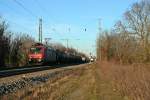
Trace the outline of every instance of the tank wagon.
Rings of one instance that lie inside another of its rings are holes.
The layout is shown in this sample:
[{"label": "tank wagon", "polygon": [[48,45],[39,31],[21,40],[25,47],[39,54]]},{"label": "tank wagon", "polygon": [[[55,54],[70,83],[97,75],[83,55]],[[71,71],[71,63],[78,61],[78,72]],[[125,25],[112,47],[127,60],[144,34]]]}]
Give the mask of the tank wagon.
[{"label": "tank wagon", "polygon": [[43,64],[50,63],[84,63],[88,61],[87,59],[86,61],[86,57],[84,57],[77,55],[66,52],[63,52],[59,50],[57,50],[53,48],[40,43],[35,43],[30,49],[30,51],[28,55],[29,60],[28,58],[28,60],[30,64],[33,63],[39,63]]}]

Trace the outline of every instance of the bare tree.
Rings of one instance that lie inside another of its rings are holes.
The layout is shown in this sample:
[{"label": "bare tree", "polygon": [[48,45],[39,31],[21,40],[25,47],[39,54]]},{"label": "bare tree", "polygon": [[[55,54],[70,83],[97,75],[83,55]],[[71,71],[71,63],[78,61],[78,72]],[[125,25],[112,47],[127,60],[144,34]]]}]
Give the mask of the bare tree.
[{"label": "bare tree", "polygon": [[[122,63],[126,63],[141,62],[150,61],[150,1],[146,0],[143,0],[143,1],[136,3],[133,4],[129,10],[124,13],[124,15],[123,20],[119,21],[115,24],[115,26],[111,32],[103,32],[103,36],[99,37],[97,41],[98,51],[97,53],[99,53],[98,55],[100,55],[104,58],[107,58],[107,60],[111,58],[116,59],[120,62]],[[98,52],[101,51],[101,53]]]},{"label": "bare tree", "polygon": [[133,35],[138,38],[139,38],[139,41],[141,45],[144,49],[145,61],[148,61],[150,58],[149,59],[150,55],[149,53],[150,51],[149,47],[150,31],[150,1],[146,0],[144,1],[139,2],[141,3],[137,3],[133,4],[133,5],[129,11],[126,11],[125,16],[124,14],[125,20],[125,24],[124,24],[129,32],[127,32],[131,35]]},{"label": "bare tree", "polygon": [[24,34],[20,36],[17,36],[13,39],[11,43],[10,56],[11,64],[15,65],[16,66],[22,66],[26,64],[27,64],[28,60],[28,54],[31,47],[34,42],[34,38],[33,40],[30,36]]},{"label": "bare tree", "polygon": [[7,31],[7,25],[5,21],[0,17],[0,66],[4,66],[5,65],[5,61],[8,56],[9,52],[9,49],[10,45],[9,44],[10,40],[10,36]]}]

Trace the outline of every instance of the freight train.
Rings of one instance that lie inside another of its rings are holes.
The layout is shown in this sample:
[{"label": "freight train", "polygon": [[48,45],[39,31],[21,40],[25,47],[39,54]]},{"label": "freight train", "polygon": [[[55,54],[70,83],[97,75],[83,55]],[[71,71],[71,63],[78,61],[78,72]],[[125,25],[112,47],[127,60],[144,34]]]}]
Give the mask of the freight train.
[{"label": "freight train", "polygon": [[30,49],[30,51],[28,55],[29,60],[28,58],[28,60],[30,64],[37,63],[44,64],[51,63],[49,64],[54,63],[83,63],[88,62],[88,61],[87,57],[85,57],[78,55],[73,54],[66,52],[61,51],[57,49],[55,49],[53,48],[40,43],[35,43]]}]

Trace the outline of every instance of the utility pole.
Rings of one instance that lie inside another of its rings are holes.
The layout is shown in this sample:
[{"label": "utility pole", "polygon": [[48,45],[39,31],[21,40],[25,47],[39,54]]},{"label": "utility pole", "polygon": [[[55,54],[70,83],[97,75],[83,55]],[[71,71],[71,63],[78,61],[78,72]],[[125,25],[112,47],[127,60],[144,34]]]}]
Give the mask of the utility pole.
[{"label": "utility pole", "polygon": [[67,44],[67,51],[68,49],[68,43],[69,39],[65,38],[67,39],[62,39],[60,40],[65,40]]},{"label": "utility pole", "polygon": [[42,43],[42,18],[40,18],[39,21],[39,42]]},{"label": "utility pole", "polygon": [[51,38],[45,38],[45,43],[48,44],[49,40],[53,39]]},{"label": "utility pole", "polygon": [[[79,41],[81,39],[74,39]],[[78,46],[77,48],[77,53],[78,51]]]}]

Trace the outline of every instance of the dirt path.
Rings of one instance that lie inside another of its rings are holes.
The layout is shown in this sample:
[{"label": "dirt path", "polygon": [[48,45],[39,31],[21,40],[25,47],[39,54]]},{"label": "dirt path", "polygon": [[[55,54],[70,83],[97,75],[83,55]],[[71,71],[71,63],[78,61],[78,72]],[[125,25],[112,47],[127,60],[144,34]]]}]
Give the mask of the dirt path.
[{"label": "dirt path", "polygon": [[47,82],[43,84],[36,86],[31,87],[33,88],[27,88],[21,91],[19,91],[16,93],[10,94],[6,96],[4,96],[4,99],[14,99],[16,100],[17,97],[17,99],[32,100],[55,100],[124,100],[116,90],[115,92],[111,84],[104,79],[103,80],[101,72],[99,68],[92,64],[90,64],[82,68],[78,68],[71,73],[60,79],[55,82],[51,83],[53,82],[50,80]]}]

